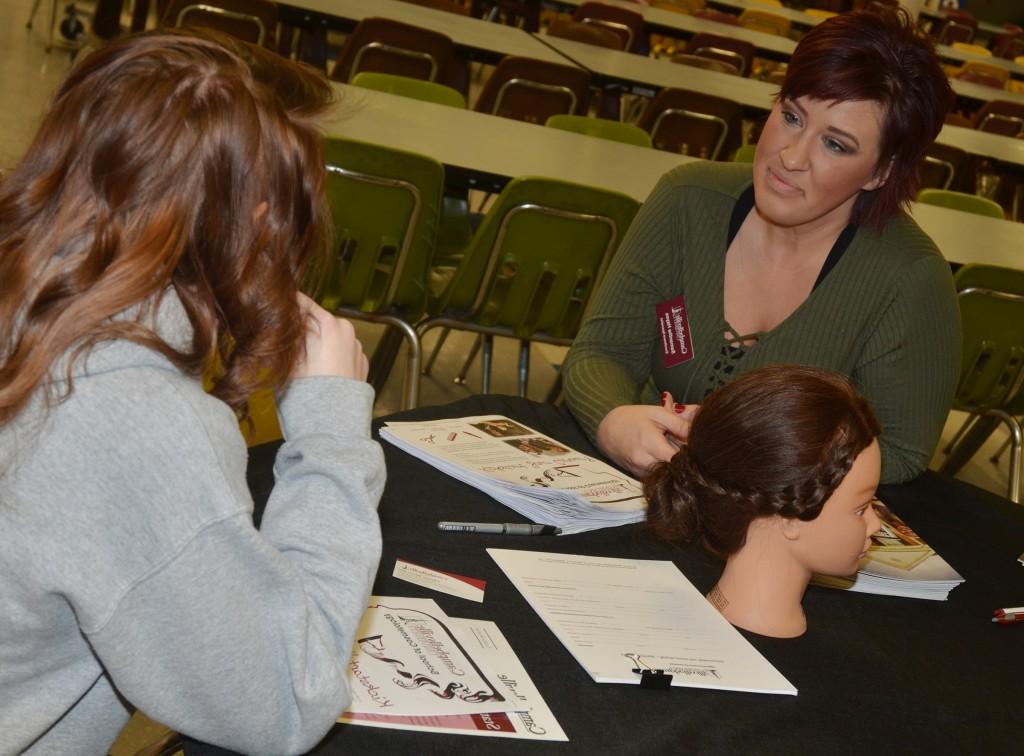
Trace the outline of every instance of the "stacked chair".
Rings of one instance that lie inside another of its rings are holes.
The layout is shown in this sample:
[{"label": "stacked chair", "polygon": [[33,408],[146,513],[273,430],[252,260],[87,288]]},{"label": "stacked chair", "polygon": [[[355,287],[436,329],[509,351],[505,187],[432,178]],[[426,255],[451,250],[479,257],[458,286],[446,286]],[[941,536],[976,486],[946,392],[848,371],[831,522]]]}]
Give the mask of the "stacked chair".
[{"label": "stacked chair", "polygon": [[929,148],[920,168],[921,182],[921,188],[941,189],[946,190],[953,188],[957,179],[961,177],[969,161],[969,154],[962,149],[934,142]]},{"label": "stacked chair", "polygon": [[951,45],[955,42],[972,42],[977,28],[977,20],[969,13],[965,11],[947,10],[945,14],[945,18],[941,23],[935,33],[936,41],[940,44]]},{"label": "stacked chair", "polygon": [[428,276],[433,254],[444,185],[444,167],[429,157],[351,140],[334,138],[326,141],[325,154],[328,170],[327,192],[335,228],[336,244],[331,267],[319,285],[319,300],[326,309],[346,317],[390,326],[372,359],[370,380],[378,389],[386,377],[399,343],[404,339],[408,346],[402,408],[417,406],[420,368],[420,343],[412,326],[426,311],[428,299]]},{"label": "stacked chair", "polygon": [[[510,182],[500,193],[456,265],[448,268],[436,267],[431,280],[430,316],[416,327],[420,338],[434,328],[465,330],[483,335],[483,394],[490,391],[491,346],[495,334],[520,339],[519,394],[525,397],[529,370],[529,346],[532,341],[568,346],[576,334],[593,291],[599,286],[608,263],[640,205],[634,199],[617,193],[545,178],[521,177]],[[424,370],[429,370],[443,341],[441,336]],[[466,361],[468,365],[475,357],[475,349]]]},{"label": "stacked chair", "polygon": [[681,89],[667,88],[660,91],[650,102],[642,114],[637,125],[649,133],[655,148],[711,160],[728,159],[740,144],[742,139],[742,107],[736,102],[711,95]]},{"label": "stacked chair", "polygon": [[623,50],[623,38],[613,30],[606,27],[558,18],[552,21],[546,32],[549,36],[562,38],[603,47],[608,49]]},{"label": "stacked chair", "polygon": [[948,455],[939,471],[953,476],[971,458],[1001,422],[1008,427],[1012,446],[1007,496],[1014,502],[1021,503],[1021,459],[1024,443],[1019,417],[1024,411],[1024,271],[985,265],[965,265],[955,276],[963,328],[963,345],[961,374],[952,408],[969,413],[968,420],[945,451]]},{"label": "stacked chair", "polygon": [[555,128],[574,132],[598,138],[626,143],[648,148],[652,146],[650,135],[642,129],[632,124],[606,119],[574,115],[554,115],[547,119],[545,125]]},{"label": "stacked chair", "polygon": [[171,0],[163,9],[161,20],[162,25],[176,27],[195,26],[214,29],[251,43],[275,49],[277,44],[277,5],[265,0],[213,0],[206,2],[199,0]]},{"label": "stacked chair", "polygon": [[439,83],[392,74],[365,71],[357,74],[352,78],[351,84],[356,86],[443,105],[465,109],[467,105],[465,97],[457,90]]},{"label": "stacked chair", "polygon": [[632,52],[646,53],[646,38],[644,34],[644,18],[640,13],[618,6],[609,5],[598,2],[584,2],[576,8],[572,17],[573,21],[598,26],[610,30],[619,36],[622,42],[621,50]]},{"label": "stacked chair", "polygon": [[975,194],[934,188],[921,189],[916,198],[918,202],[939,206],[999,219],[1005,219],[1005,213],[1003,209],[998,203]]},{"label": "stacked chair", "polygon": [[739,15],[739,25],[745,28],[778,36],[789,37],[791,29],[791,21],[784,17],[766,10],[754,9],[746,9]]},{"label": "stacked chair", "polygon": [[684,50],[687,54],[706,57],[726,62],[736,67],[741,76],[749,76],[756,49],[752,43],[722,35],[700,32],[692,37]]},{"label": "stacked chair", "polygon": [[331,72],[331,78],[336,81],[349,82],[360,72],[367,71],[388,73],[445,84],[465,95],[468,88],[468,67],[466,61],[458,57],[452,40],[444,34],[385,18],[369,17],[359,22],[346,41]]},{"label": "stacked chair", "polygon": [[973,124],[976,129],[1011,137],[1018,137],[1024,134],[1024,105],[1019,103],[1001,100],[992,100],[987,102],[978,110],[973,119]]},{"label": "stacked chair", "polygon": [[508,56],[501,61],[486,81],[474,106],[476,111],[543,125],[550,116],[558,114],[586,115],[589,106],[591,77],[588,72],[580,68],[527,58]]}]

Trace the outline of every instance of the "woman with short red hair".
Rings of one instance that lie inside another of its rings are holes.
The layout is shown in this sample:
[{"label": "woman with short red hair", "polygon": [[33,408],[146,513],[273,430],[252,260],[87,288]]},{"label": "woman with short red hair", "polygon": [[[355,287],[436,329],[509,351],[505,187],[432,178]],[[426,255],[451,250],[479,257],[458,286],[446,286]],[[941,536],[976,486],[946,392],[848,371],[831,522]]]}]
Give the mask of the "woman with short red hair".
[{"label": "woman with short red hair", "polygon": [[926,469],[946,418],[958,377],[960,357],[959,317],[949,264],[904,209],[916,191],[918,164],[941,127],[953,94],[932,47],[903,9],[884,13],[848,13],[831,18],[804,34],[793,55],[784,82],[759,140],[753,166],[695,161],[671,171],[661,180],[629,229],[564,366],[566,401],[580,423],[609,457],[641,477],[656,462],[668,460],[688,433],[691,405],[741,373],[774,363],[807,364],[841,373],[870,401],[885,431],[880,438],[883,482],[906,481]]}]

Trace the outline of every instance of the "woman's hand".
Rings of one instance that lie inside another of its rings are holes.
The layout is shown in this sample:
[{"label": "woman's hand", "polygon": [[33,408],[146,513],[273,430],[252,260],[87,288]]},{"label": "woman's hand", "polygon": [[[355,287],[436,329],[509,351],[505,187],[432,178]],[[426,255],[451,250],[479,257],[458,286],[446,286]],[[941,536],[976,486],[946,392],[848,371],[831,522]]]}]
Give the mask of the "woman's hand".
[{"label": "woman's hand", "polygon": [[368,372],[368,360],[350,322],[333,316],[300,291],[297,296],[301,312],[305,322],[305,354],[296,367],[293,377],[334,376],[364,381]]},{"label": "woman's hand", "polygon": [[622,405],[608,412],[598,426],[596,436],[598,446],[607,456],[639,478],[644,477],[652,465],[660,461],[668,461],[688,436],[690,425],[698,406],[677,404],[667,392],[662,394],[662,406],[642,405]]}]

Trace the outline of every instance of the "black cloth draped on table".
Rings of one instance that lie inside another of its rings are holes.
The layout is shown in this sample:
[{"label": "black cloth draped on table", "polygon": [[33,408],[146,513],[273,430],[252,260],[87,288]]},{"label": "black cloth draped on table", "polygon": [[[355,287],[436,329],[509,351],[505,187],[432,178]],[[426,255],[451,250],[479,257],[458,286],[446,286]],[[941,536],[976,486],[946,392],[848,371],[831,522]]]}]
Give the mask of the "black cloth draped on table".
[{"label": "black cloth draped on table", "polygon": [[[835,754],[874,752],[965,754],[1023,752],[1021,723],[1024,712],[1024,626],[1001,626],[989,622],[995,608],[1024,604],[1024,568],[1015,560],[1024,549],[1024,509],[973,487],[929,473],[906,485],[882,487],[881,497],[967,579],[942,602],[848,593],[811,586],[804,600],[809,629],[801,639],[780,640],[744,633],[754,646],[800,690],[796,697],[678,688],[663,691],[594,683],[543,623],[484,551],[487,546],[621,557],[673,560],[700,591],[709,590],[722,566],[694,547],[673,548],[652,542],[637,525],[559,537],[505,537],[436,532],[437,520],[519,522],[520,516],[481,493],[384,443],[389,478],[380,508],[385,548],[374,591],[379,594],[434,598],[449,615],[490,619],[498,623],[571,741],[559,743],[407,732],[346,725],[336,726],[314,752],[321,754],[568,754],[670,754],[680,753]],[[386,419],[419,420],[482,414],[504,414],[587,453],[595,451],[565,410],[512,397],[488,396],[405,412]],[[396,558],[488,581],[485,602],[479,604],[422,589],[391,577]],[[270,491],[274,445],[251,451],[250,483],[259,508]],[[191,745],[188,753],[223,753]]]}]

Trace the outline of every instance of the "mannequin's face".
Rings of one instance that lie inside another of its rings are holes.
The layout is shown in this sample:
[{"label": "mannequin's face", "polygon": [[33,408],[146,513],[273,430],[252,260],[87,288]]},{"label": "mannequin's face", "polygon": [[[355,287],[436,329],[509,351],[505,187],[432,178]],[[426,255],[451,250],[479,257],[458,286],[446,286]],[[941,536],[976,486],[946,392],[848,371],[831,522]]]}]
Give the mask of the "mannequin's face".
[{"label": "mannequin's face", "polygon": [[880,453],[877,441],[873,442],[859,454],[848,473],[824,505],[818,517],[809,521],[789,520],[783,525],[798,561],[810,571],[827,575],[846,576],[855,574],[859,562],[870,545],[870,536],[879,530],[880,522],[871,505],[880,477]]}]

